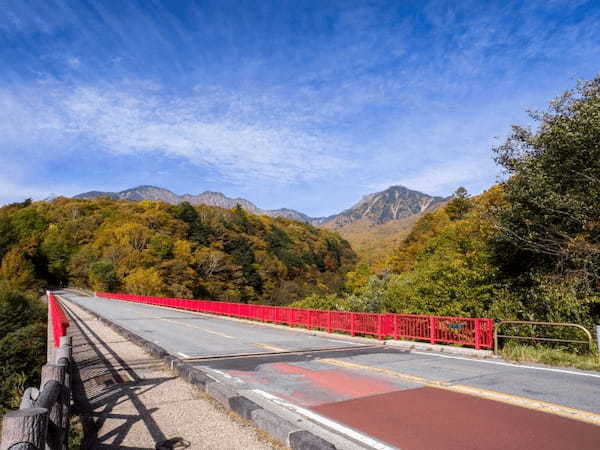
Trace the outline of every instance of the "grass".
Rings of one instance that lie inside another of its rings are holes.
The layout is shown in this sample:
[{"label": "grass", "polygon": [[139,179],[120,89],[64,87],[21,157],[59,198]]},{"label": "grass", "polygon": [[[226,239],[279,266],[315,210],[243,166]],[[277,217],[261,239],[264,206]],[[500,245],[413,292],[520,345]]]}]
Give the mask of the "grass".
[{"label": "grass", "polygon": [[550,365],[568,367],[573,367],[585,370],[591,370],[600,371],[600,355],[595,348],[595,353],[585,352],[577,352],[570,349],[556,348],[540,345],[525,345],[517,343],[507,343],[502,349],[500,353],[504,359],[514,361],[528,361],[541,363]]}]

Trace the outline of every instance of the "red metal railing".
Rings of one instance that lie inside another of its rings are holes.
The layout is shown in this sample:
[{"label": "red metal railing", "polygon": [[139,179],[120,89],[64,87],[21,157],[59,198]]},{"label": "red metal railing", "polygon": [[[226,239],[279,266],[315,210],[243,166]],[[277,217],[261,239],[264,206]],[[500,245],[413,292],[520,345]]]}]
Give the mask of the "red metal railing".
[{"label": "red metal railing", "polygon": [[53,343],[56,348],[60,347],[60,338],[67,335],[67,329],[69,326],[69,322],[64,312],[56,300],[55,296],[49,292],[47,293],[49,313],[49,321],[52,325],[53,337]]},{"label": "red metal railing", "polygon": [[434,344],[441,343],[471,346],[477,349],[493,347],[493,320],[485,318],[470,318],[384,313],[361,313],[294,308],[211,301],[155,297],[96,292],[96,296],[120,300],[228,316],[294,326],[301,326],[310,329],[319,329],[329,332],[342,332],[354,335],[372,335],[380,338],[424,340]]}]

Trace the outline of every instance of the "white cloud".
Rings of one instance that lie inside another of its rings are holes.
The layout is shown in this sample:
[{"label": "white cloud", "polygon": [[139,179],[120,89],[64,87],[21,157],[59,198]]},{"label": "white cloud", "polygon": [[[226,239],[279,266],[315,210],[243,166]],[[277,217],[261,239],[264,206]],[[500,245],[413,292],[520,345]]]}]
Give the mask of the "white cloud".
[{"label": "white cloud", "polygon": [[80,59],[76,57],[71,57],[67,59],[67,64],[73,68],[76,69],[80,67],[81,63]]},{"label": "white cloud", "polygon": [[412,189],[418,190],[428,194],[447,196],[460,186],[470,186],[479,179],[488,179],[490,173],[494,173],[494,168],[491,161],[475,161],[463,160],[427,168],[414,174],[384,183],[378,184],[377,189],[383,189],[391,185],[402,185]]},{"label": "white cloud", "polygon": [[[327,137],[291,126],[283,115],[274,120],[267,120],[252,116],[257,112],[239,113],[244,106],[225,104],[217,97],[199,94],[185,100],[172,101],[159,95],[115,92],[105,92],[92,88],[83,88],[75,91],[62,105],[64,114],[68,120],[70,132],[94,137],[100,145],[112,152],[124,154],[159,152],[188,159],[192,163],[217,169],[224,177],[234,180],[264,179],[286,183],[317,178],[337,168],[348,167],[349,163],[337,155],[339,148],[337,144]],[[218,110],[236,107],[233,114]]]},{"label": "white cloud", "polygon": [[259,180],[281,183],[291,183],[316,179],[353,165],[342,156],[344,148],[339,140],[302,126],[285,107],[269,96],[247,98],[218,90],[197,91],[187,98],[166,96],[160,86],[141,82],[122,85],[120,90],[107,87],[82,87],[71,90],[56,86],[52,89],[28,87],[17,94],[6,91],[0,93],[0,104],[8,113],[0,122],[0,142],[18,144],[5,146],[14,152],[32,142],[28,147],[53,142],[52,151],[60,152],[71,143],[83,141],[115,154],[161,154],[183,158],[194,164],[216,170],[226,180],[249,184]]}]

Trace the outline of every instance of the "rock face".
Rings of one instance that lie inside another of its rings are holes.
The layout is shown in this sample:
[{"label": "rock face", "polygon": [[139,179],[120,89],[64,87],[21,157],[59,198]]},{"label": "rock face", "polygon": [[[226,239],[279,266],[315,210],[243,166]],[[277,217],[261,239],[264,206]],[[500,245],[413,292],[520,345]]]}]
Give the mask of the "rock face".
[{"label": "rock face", "polygon": [[368,222],[374,225],[381,225],[390,221],[404,219],[414,215],[419,214],[448,199],[432,196],[400,186],[393,186],[385,190],[365,196],[355,205],[339,214],[326,218],[322,223],[327,226],[337,228],[346,226],[360,220]]},{"label": "rock face", "polygon": [[349,225],[357,221],[366,222],[376,225],[381,225],[391,221],[403,219],[424,212],[447,199],[432,196],[400,186],[393,186],[381,192],[370,194],[364,197],[354,206],[338,214],[327,217],[313,218],[294,210],[284,208],[273,210],[263,210],[248,200],[240,198],[230,198],[219,192],[206,191],[197,195],[186,194],[178,195],[166,189],[153,186],[140,186],[119,192],[110,192],[92,191],[76,195],[75,198],[89,199],[104,196],[114,199],[134,201],[151,200],[176,204],[186,201],[193,205],[202,204],[230,209],[239,205],[250,213],[291,219],[306,222],[318,226],[324,226],[339,228]]}]

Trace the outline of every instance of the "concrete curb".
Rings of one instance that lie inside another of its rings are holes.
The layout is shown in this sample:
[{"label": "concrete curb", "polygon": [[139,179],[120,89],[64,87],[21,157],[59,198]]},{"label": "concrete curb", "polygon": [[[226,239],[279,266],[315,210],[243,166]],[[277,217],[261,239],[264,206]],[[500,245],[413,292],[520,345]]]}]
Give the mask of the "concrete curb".
[{"label": "concrete curb", "polygon": [[335,445],[309,431],[303,429],[270,411],[265,409],[250,399],[239,393],[229,385],[215,379],[200,369],[170,354],[163,348],[103,317],[79,303],[74,303],[80,308],[131,342],[137,345],[153,357],[163,360],[174,371],[187,382],[195,386],[208,394],[221,404],[245,419],[251,421],[256,426],[287,445],[293,450],[336,450]]}]

